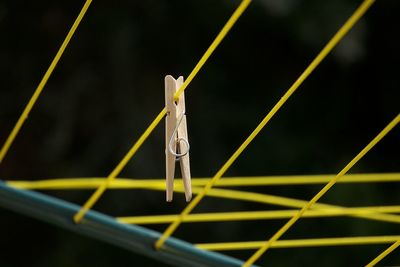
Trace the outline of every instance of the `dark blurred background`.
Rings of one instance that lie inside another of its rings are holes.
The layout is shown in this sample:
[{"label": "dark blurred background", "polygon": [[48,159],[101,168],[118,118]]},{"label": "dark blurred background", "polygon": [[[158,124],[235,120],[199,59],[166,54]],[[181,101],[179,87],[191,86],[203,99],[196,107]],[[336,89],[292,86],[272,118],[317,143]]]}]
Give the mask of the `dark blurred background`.
[{"label": "dark blurred background", "polygon": [[[239,0],[205,0],[199,1],[147,0],[143,1],[94,1],[18,137],[0,168],[0,178],[6,180],[32,180],[66,177],[106,177],[162,108],[164,103],[164,75],[187,76],[238,4]],[[286,175],[303,174],[333,174],[339,172],[399,111],[399,79],[400,46],[398,16],[400,4],[398,0],[378,0],[374,6],[291,98],[224,176]],[[362,1],[348,0],[255,0],[186,91],[192,174],[196,177],[211,177],[248,135]],[[34,1],[0,1],[0,144],[5,140],[55,54],[83,4],[84,0]],[[165,266],[159,262],[55,227],[6,210],[0,209],[0,266]],[[270,250],[258,263],[273,266],[358,266],[366,264],[388,245],[358,246]],[[272,221],[184,224],[174,235],[193,243],[256,240],[265,240],[287,220]],[[282,239],[303,238],[400,234],[399,226],[391,224],[343,217],[319,219],[301,219]],[[178,213],[185,205],[183,197],[175,193],[174,203],[164,203],[164,192],[123,190],[107,192],[94,209],[116,216]],[[336,186],[320,201],[349,206],[400,204],[400,184],[352,184]],[[126,167],[120,176],[136,178],[164,178],[164,123],[162,123]],[[400,128],[396,128],[352,169],[350,173],[400,172],[399,139]],[[256,204],[206,198],[194,212],[254,210],[274,208]],[[242,189],[304,199],[310,199],[322,186],[285,186]],[[91,191],[52,192],[47,193],[81,205],[90,196]],[[394,251],[382,264],[400,264],[400,251]],[[228,254],[246,260],[254,251],[240,251]],[[166,226],[162,225],[151,227],[162,232]]]}]

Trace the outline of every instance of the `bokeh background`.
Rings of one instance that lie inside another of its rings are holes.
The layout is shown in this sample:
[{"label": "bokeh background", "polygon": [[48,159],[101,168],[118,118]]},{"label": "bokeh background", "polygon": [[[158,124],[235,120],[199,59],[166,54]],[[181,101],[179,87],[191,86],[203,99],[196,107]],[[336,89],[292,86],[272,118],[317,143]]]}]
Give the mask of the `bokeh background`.
[{"label": "bokeh background", "polygon": [[[148,0],[143,1],[94,1],[82,23],[4,162],[0,165],[0,178],[6,180],[32,180],[67,177],[104,177],[109,173],[164,105],[164,75],[187,76],[230,15],[239,4],[239,0]],[[291,98],[224,176],[286,175],[303,174],[335,174],[361,150],[399,111],[399,79],[400,46],[398,16],[400,4],[397,0],[379,0],[374,6]],[[211,177],[272,107],[359,4],[361,0],[255,0],[186,91],[192,174],[196,177]],[[0,142],[3,143],[48,66],[83,4],[83,0],[34,1],[4,0],[0,4]],[[159,262],[0,208],[0,266],[165,266]],[[388,245],[271,250],[258,262],[275,266],[359,266],[368,262]],[[264,240],[277,230],[286,220],[273,221],[184,224],[174,235],[194,243],[231,241]],[[178,213],[185,205],[183,197],[175,193],[174,203],[164,203],[164,192],[134,191],[108,191],[94,209],[116,216]],[[302,219],[283,238],[299,238],[400,234],[396,225],[342,217],[319,219]],[[336,186],[320,201],[349,206],[400,204],[400,184],[352,184]],[[162,122],[120,176],[132,178],[164,178],[164,126]],[[400,172],[399,126],[375,148],[352,169],[350,173],[385,172]],[[255,204],[206,198],[195,212],[254,210],[274,208]],[[242,188],[249,190],[309,200],[322,186]],[[90,191],[46,192],[81,205],[90,195]],[[400,251],[395,251],[382,264],[400,264]],[[227,254],[243,259],[249,257],[254,251],[241,251]],[[162,232],[166,225],[151,227]]]}]

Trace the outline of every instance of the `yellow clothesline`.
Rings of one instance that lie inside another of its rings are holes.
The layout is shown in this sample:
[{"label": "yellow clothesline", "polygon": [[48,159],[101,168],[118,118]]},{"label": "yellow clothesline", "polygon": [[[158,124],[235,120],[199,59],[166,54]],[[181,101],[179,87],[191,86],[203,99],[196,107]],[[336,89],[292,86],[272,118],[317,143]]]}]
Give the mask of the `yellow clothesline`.
[{"label": "yellow clothesline", "polygon": [[372,267],[376,265],[378,263],[384,258],[392,252],[397,248],[400,246],[400,238],[398,238],[393,244],[380,254],[369,263],[365,266],[368,267]]},{"label": "yellow clothesline", "polygon": [[[235,221],[252,220],[260,220],[283,219],[290,218],[295,215],[298,210],[268,210],[266,211],[251,211],[229,212],[201,213],[190,214],[185,218],[184,223],[207,222]],[[331,209],[309,210],[302,216],[307,218],[322,217],[344,216],[365,214],[378,213],[400,213],[400,206],[368,206],[364,207],[355,207],[340,209]],[[162,215],[140,216],[118,217],[117,220],[122,223],[131,224],[162,224],[169,223],[176,219],[179,214],[174,214],[172,215]]]},{"label": "yellow clothesline", "polygon": [[0,163],[2,162],[6,155],[10,147],[14,141],[25,121],[28,117],[31,111],[48,81],[57,65],[69,43],[72,38],[90,6],[92,0],[86,0],[81,10],[73,24],[55,56],[52,61],[50,65],[41,80],[23,111],[5,142],[2,146],[0,150]]},{"label": "yellow clothesline", "polygon": [[[310,247],[333,246],[356,245],[388,244],[393,243],[400,239],[400,235],[391,235],[389,236],[373,236],[351,237],[325,238],[307,239],[285,240],[278,240],[271,245],[271,248],[289,248]],[[249,241],[247,242],[233,242],[215,243],[211,243],[195,244],[196,247],[207,250],[219,251],[236,250],[248,250],[259,249],[266,241]]]},{"label": "yellow clothesline", "polygon": [[[321,175],[300,175],[282,176],[230,177],[225,177],[217,182],[215,187],[259,186],[275,186],[294,185],[323,184],[328,182],[336,175],[328,174]],[[53,190],[76,189],[90,189],[97,188],[106,181],[106,177],[87,177],[83,178],[76,177],[72,178],[65,178],[51,179],[32,181],[17,181],[19,180],[7,181],[12,185],[20,188],[36,190]],[[372,183],[395,182],[400,182],[400,173],[369,173],[365,174],[347,174],[337,183]],[[109,184],[109,189],[133,189],[165,186],[165,179],[143,179],[117,178]],[[208,182],[210,178],[192,178],[192,186],[204,186]],[[181,187],[183,182],[179,179],[175,179],[175,186]]]}]

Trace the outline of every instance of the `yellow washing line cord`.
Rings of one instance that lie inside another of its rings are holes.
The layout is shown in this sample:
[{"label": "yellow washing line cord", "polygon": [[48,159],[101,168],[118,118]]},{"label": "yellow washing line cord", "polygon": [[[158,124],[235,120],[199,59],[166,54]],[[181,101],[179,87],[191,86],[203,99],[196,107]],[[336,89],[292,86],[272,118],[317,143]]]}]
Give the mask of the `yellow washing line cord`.
[{"label": "yellow washing line cord", "polygon": [[395,243],[394,243],[388,248],[379,255],[369,263],[365,266],[368,267],[372,267],[376,265],[378,263],[384,258],[392,252],[397,248],[400,246],[400,237],[398,238],[397,239]]},{"label": "yellow washing line cord", "polygon": [[[325,175],[300,175],[278,176],[259,176],[225,177],[217,182],[214,187],[229,187],[252,186],[275,186],[298,185],[305,185],[324,184],[330,181],[336,175],[327,174]],[[30,181],[24,180],[8,180],[7,183],[20,188],[35,190],[60,190],[83,189],[91,189],[96,188],[105,182],[107,178],[101,177],[89,177],[83,178],[75,177],[73,178],[62,178]],[[347,174],[337,182],[343,184],[348,183],[377,183],[400,182],[400,173],[367,173],[363,174]],[[144,179],[122,178],[117,178],[109,184],[109,189],[130,189],[147,188],[165,186],[165,179]],[[210,178],[192,178],[192,186],[202,186],[206,185]],[[176,180],[174,186],[183,187],[182,180]]]},{"label": "yellow washing line cord", "polygon": [[210,46],[206,51],[186,80],[174,95],[174,99],[179,101],[179,97],[187,87],[200,70],[205,63],[225,37],[237,21],[247,8],[251,2],[251,0],[242,0],[241,4],[238,7],[234,12]]},{"label": "yellow washing line cord", "polygon": [[[267,210],[265,211],[250,211],[228,212],[202,213],[189,214],[185,219],[184,223],[214,222],[256,220],[266,220],[287,219],[293,217],[299,210]],[[339,209],[332,208],[317,210],[309,210],[302,216],[309,218],[344,216],[351,216],[363,214],[386,213],[400,213],[400,206],[369,206],[365,207],[355,207]],[[129,224],[139,224],[143,225],[152,224],[163,224],[170,223],[175,220],[180,215],[176,214],[171,215],[161,215],[139,216],[117,217],[117,220],[122,223]]]},{"label": "yellow washing line cord", "polygon": [[[275,186],[298,185],[305,185],[324,184],[330,181],[336,175],[327,174],[325,175],[297,175],[281,176],[229,177],[225,177],[217,182],[214,187],[228,187],[251,186]],[[14,180],[6,181],[13,186],[26,189],[37,190],[60,190],[83,189],[96,189],[105,182],[107,178],[101,177],[87,177],[83,178],[76,177],[72,178],[62,178],[30,181]],[[337,183],[377,183],[400,182],[400,173],[366,173],[362,174],[347,174]],[[165,179],[144,179],[122,178],[117,178],[108,185],[108,189],[145,189],[147,188],[165,186]],[[206,185],[210,178],[192,178],[192,186],[198,187]],[[183,187],[182,180],[177,180],[174,185],[178,187]]]},{"label": "yellow washing line cord", "polygon": [[303,206],[301,210],[294,216],[272,236],[269,240],[264,243],[260,249],[249,258],[243,266],[245,267],[249,267],[267,251],[271,246],[275,242],[285,233],[301,218],[303,214],[313,206],[328,190],[334,186],[339,179],[343,176],[364,156],[378,143],[382,140],[386,134],[390,132],[400,121],[400,114],[398,114],[376,137],[341,170],[335,178],[334,178],[319,191],[307,204]]},{"label": "yellow washing line cord", "polygon": [[[400,239],[400,236],[362,236],[360,237],[349,237],[327,238],[306,239],[286,240],[279,240],[273,244],[271,248],[288,248],[311,247],[332,246],[355,245],[385,244],[391,243],[396,241]],[[196,247],[207,250],[222,251],[231,250],[248,250],[257,249],[265,243],[262,241],[250,241],[248,242],[235,242],[217,243],[213,243],[195,244]]]},{"label": "yellow washing line cord", "polygon": [[[158,115],[137,141],[107,178],[107,179],[93,194],[82,207],[74,216],[74,221],[77,223],[81,221],[85,214],[98,200],[108,187],[111,182],[115,179],[141,146],[164,117],[166,113],[165,106],[162,111]],[[206,62],[230,30],[250,4],[251,0],[242,0],[242,2],[224,26],[210,46],[192,71],[189,76],[181,87],[176,93],[174,97],[179,98],[180,94],[184,91]]]},{"label": "yellow washing line cord", "polygon": [[222,176],[240,155],[253,140],[288,99],[298,88],[323,60],[337,44],[363,15],[373,1],[367,0],[361,6],[340,29],[299,77],[261,122],[244,142],[235,152],[215,175],[204,188],[204,190],[191,201],[186,208],[182,211],[180,216],[167,228],[155,245],[158,250],[163,244],[174,232],[179,226],[184,219],[199,203],[207,193]]},{"label": "yellow washing line cord", "polygon": [[117,176],[119,175],[122,170],[137,151],[157,125],[163,118],[166,113],[165,107],[156,118],[150,125],[143,134],[128,152],[116,167],[110,174],[107,178],[96,190],[81,208],[74,216],[73,220],[77,223],[80,222],[86,213],[98,200]]},{"label": "yellow washing line cord", "polygon": [[[308,203],[307,201],[291,198],[285,197],[259,193],[224,189],[216,189],[214,188],[209,191],[207,195],[213,197],[231,199],[245,201],[256,202],[271,205],[275,205],[287,207],[297,208],[301,208]],[[395,223],[400,223],[400,216],[391,214],[377,213],[360,213],[356,214],[348,215],[349,216],[365,219],[388,222]],[[317,203],[312,207],[316,209],[329,210],[343,210],[347,208],[343,207],[330,204]],[[193,193],[198,194],[203,190],[200,188],[193,187]],[[175,191],[183,193],[184,191],[183,187],[174,189]],[[165,186],[158,188],[160,190],[165,190]],[[156,190],[157,188],[153,188]],[[185,221],[187,217],[185,217]]]},{"label": "yellow washing line cord", "polygon": [[0,163],[2,162],[6,155],[9,149],[16,137],[36,102],[40,95],[47,82],[54,70],[73,36],[81,21],[85,15],[92,1],[93,0],[86,0],[86,1],[80,12],[78,16],[74,22],[61,46],[58,51],[35,91],[22,113],[10,134],[1,148],[0,153]]}]

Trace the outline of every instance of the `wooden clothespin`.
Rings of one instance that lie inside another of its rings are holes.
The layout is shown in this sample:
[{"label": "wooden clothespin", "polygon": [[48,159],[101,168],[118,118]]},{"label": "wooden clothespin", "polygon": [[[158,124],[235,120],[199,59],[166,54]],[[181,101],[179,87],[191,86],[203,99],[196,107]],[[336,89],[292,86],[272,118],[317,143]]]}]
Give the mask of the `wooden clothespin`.
[{"label": "wooden clothespin", "polygon": [[189,150],[190,148],[188,140],[185,103],[184,93],[182,93],[177,101],[174,100],[174,96],[176,92],[183,84],[183,77],[181,76],[176,80],[171,76],[169,75],[165,77],[165,98],[167,115],[166,116],[166,151],[165,149],[166,157],[166,201],[168,202],[172,201],[173,197],[174,177],[176,160],[180,162],[181,172],[185,193],[186,201],[190,201],[192,196],[190,167],[189,158]]}]

